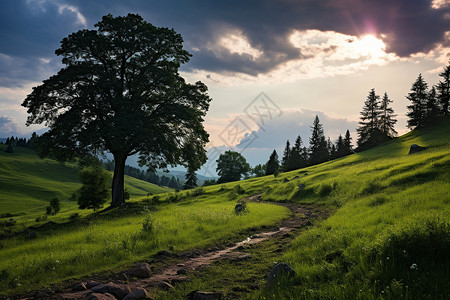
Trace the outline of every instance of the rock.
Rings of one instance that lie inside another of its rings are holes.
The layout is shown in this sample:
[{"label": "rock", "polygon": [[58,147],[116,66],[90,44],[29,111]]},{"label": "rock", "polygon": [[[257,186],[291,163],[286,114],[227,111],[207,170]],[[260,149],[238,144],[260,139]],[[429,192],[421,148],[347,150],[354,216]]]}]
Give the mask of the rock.
[{"label": "rock", "polygon": [[148,293],[145,289],[141,288],[127,295],[123,300],[137,300],[146,299],[150,299],[150,297]]},{"label": "rock", "polygon": [[82,282],[78,282],[80,283],[75,283],[72,287],[72,291],[82,291],[87,290],[87,289],[86,285]]},{"label": "rock", "polygon": [[105,294],[105,293],[109,293],[113,295],[120,300],[127,296],[131,291],[128,287],[124,286],[121,286],[112,282],[108,282],[110,283],[102,284],[96,286],[91,289],[93,292]]},{"label": "rock", "polygon": [[147,278],[151,276],[151,269],[149,264],[145,263],[139,263],[135,265],[134,264],[133,268],[126,271],[126,274],[130,276],[135,277],[142,279]]},{"label": "rock", "polygon": [[315,214],[311,214],[310,216],[311,218],[315,218],[319,217],[319,216]]},{"label": "rock", "polygon": [[246,209],[244,205],[240,203],[238,203],[237,205],[236,203],[235,209],[235,213],[239,214],[245,211]]},{"label": "rock", "polygon": [[116,300],[116,297],[109,293],[103,293],[105,294],[99,293],[94,293],[90,294],[84,299],[89,300]]},{"label": "rock", "polygon": [[291,278],[295,276],[296,274],[295,270],[294,270],[286,263],[277,263],[272,269],[267,278],[267,284],[270,285],[278,281],[283,277]]},{"label": "rock", "polygon": [[34,299],[39,299],[48,298],[48,295],[42,291],[37,291],[34,296],[36,298]]},{"label": "rock", "polygon": [[408,154],[411,154],[422,151],[426,149],[426,147],[423,147],[416,144],[414,144],[410,146],[410,150]]},{"label": "rock", "polygon": [[167,290],[165,291],[175,288],[172,285],[167,282],[163,281],[159,282],[157,286],[158,286],[158,288],[165,290]]},{"label": "rock", "polygon": [[299,184],[298,187],[299,190],[303,190],[306,186],[303,184]]},{"label": "rock", "polygon": [[185,269],[180,269],[178,270],[177,271],[177,275],[186,275],[187,274],[187,270]]},{"label": "rock", "polygon": [[87,289],[91,289],[96,286],[100,285],[102,283],[95,281],[90,281],[85,284],[87,288]]},{"label": "rock", "polygon": [[283,183],[285,183],[289,182],[289,179],[288,178],[284,178],[283,181]]},{"label": "rock", "polygon": [[188,299],[197,300],[211,300],[222,299],[222,293],[220,292],[205,292],[196,290],[188,294],[187,297]]}]

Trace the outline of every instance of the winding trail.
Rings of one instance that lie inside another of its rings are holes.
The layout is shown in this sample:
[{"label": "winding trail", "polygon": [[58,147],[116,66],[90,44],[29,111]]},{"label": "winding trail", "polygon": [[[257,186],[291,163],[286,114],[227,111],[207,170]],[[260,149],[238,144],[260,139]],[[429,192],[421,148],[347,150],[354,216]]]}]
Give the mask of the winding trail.
[{"label": "winding trail", "polygon": [[[290,217],[284,220],[280,228],[274,228],[269,231],[263,231],[255,234],[242,241],[222,249],[213,248],[205,250],[195,250],[180,255],[176,255],[180,261],[176,264],[163,266],[157,270],[147,278],[142,279],[130,280],[122,272],[106,281],[99,282],[74,282],[67,285],[64,289],[36,291],[25,296],[19,297],[13,297],[10,299],[58,299],[62,300],[83,299],[113,299],[122,298],[121,296],[115,297],[110,294],[104,294],[94,293],[91,289],[79,290],[81,283],[87,287],[101,283],[114,283],[117,287],[129,291],[135,291],[140,289],[151,290],[155,288],[164,288],[173,284],[187,280],[186,274],[210,264],[214,261],[223,259],[244,260],[248,258],[249,254],[243,252],[239,252],[244,246],[257,244],[268,239],[277,239],[282,237],[288,233],[305,227],[312,226],[312,222],[318,218],[326,218],[329,214],[324,210],[311,206],[292,203],[281,203],[263,202],[268,203],[281,205],[290,209],[291,213]],[[169,257],[174,255],[166,251],[161,251],[158,255],[156,261],[163,261],[165,257]],[[262,202],[260,193],[247,198],[247,201],[258,202]]]}]

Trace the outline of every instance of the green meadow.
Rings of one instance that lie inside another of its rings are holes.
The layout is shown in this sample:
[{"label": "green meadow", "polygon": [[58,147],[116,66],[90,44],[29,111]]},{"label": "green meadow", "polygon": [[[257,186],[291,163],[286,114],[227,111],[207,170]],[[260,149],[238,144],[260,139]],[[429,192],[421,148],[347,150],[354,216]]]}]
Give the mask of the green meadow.
[{"label": "green meadow", "polygon": [[[100,272],[106,273],[117,271],[137,261],[148,260],[162,248],[177,252],[225,244],[243,237],[248,230],[277,224],[289,214],[286,208],[268,203],[248,203],[249,212],[243,215],[234,215],[233,208],[237,201],[253,194],[262,194],[262,199],[274,202],[291,202],[314,205],[333,212],[328,219],[315,222],[313,227],[303,231],[277,260],[289,263],[296,272],[296,276],[269,287],[265,287],[247,297],[263,299],[444,299],[449,295],[450,259],[450,117],[440,123],[421,130],[416,130],[370,150],[318,165],[274,176],[268,176],[180,192],[164,193],[149,197],[150,185],[128,184],[133,197],[124,208],[105,210],[94,214],[77,210],[76,205],[65,200],[60,222],[67,221],[70,214],[79,212],[82,217],[66,224],[54,224],[36,230],[36,238],[25,234],[0,240],[0,297],[71,279],[81,278]],[[1,203],[2,212],[6,208],[27,224],[35,222],[34,217],[43,211],[49,198],[55,195],[67,198],[77,186],[75,169],[49,160],[39,160],[30,152],[16,153],[17,165],[13,165],[13,158],[0,150],[2,198],[13,197]],[[161,299],[176,298],[186,285],[181,284],[171,291],[158,294]],[[427,147],[423,152],[407,155],[412,143]],[[33,169],[23,163],[27,159],[32,161]],[[51,170],[59,170],[61,175],[54,176]],[[213,282],[217,276],[203,279]],[[220,274],[220,264],[215,270]],[[228,268],[223,274],[232,273]],[[12,185],[3,188],[8,181]]]}]

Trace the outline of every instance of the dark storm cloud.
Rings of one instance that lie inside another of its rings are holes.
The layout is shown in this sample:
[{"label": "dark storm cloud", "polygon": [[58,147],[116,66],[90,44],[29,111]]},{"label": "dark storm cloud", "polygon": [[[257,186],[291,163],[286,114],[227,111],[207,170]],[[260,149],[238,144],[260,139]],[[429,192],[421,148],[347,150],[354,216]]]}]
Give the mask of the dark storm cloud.
[{"label": "dark storm cloud", "polygon": [[[445,31],[450,28],[450,20],[444,16],[450,12],[449,6],[439,9],[431,9],[431,0],[379,0],[375,1],[355,0],[303,0],[299,1],[289,0],[267,1],[255,0],[239,1],[235,0],[221,1],[196,0],[192,1],[154,1],[134,0],[126,1],[112,0],[106,1],[76,0],[72,1],[60,0],[23,0],[19,1],[2,1],[0,5],[0,53],[24,61],[29,68],[22,66],[14,72],[40,80],[45,79],[34,74],[30,69],[39,69],[41,65],[38,59],[44,57],[53,57],[60,40],[72,32],[85,27],[80,22],[76,13],[67,9],[60,12],[61,5],[70,5],[77,8],[86,19],[87,27],[91,28],[104,14],[124,15],[130,12],[140,14],[148,21],[157,26],[172,27],[184,37],[186,47],[191,50],[195,48],[194,56],[184,70],[200,69],[213,72],[229,73],[238,72],[254,75],[265,73],[290,60],[302,58],[302,54],[290,44],[287,38],[294,30],[316,29],[324,31],[328,30],[356,36],[369,33],[386,35],[387,50],[403,56],[432,49],[436,43],[443,42]],[[246,54],[231,53],[228,49],[211,48],[211,43],[215,43],[227,33],[235,31],[241,32],[248,40],[252,47],[262,52],[259,57],[253,58]],[[2,68],[2,77],[7,78],[12,68]]]}]

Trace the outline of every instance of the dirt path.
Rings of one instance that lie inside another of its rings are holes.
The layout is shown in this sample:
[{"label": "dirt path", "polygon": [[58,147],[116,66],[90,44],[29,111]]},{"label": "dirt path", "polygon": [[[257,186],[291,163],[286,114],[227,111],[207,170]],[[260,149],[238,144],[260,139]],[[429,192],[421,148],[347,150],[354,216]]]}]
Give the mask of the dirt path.
[{"label": "dirt path", "polygon": [[[150,272],[151,266],[143,263],[139,266],[149,271],[149,277],[135,280],[128,280],[127,271],[119,273],[113,278],[99,282],[92,281],[88,282],[75,282],[68,285],[63,289],[55,291],[48,290],[35,292],[25,297],[11,298],[14,299],[81,299],[120,299],[131,292],[145,289],[147,291],[157,288],[170,288],[172,284],[187,280],[185,275],[201,267],[207,266],[216,260],[224,259],[241,260],[245,260],[252,256],[248,254],[240,251],[244,246],[257,244],[263,241],[270,239],[280,238],[290,232],[304,227],[311,226],[313,221],[318,218],[326,218],[328,214],[324,211],[315,207],[290,203],[276,203],[290,209],[291,215],[288,219],[284,220],[280,228],[273,228],[272,230],[264,231],[254,234],[242,241],[222,249],[195,250],[178,256],[179,263],[163,266],[159,270]],[[166,251],[161,251],[158,256],[157,260],[162,261],[173,254]],[[247,201],[262,202],[259,194],[247,197]]]}]

